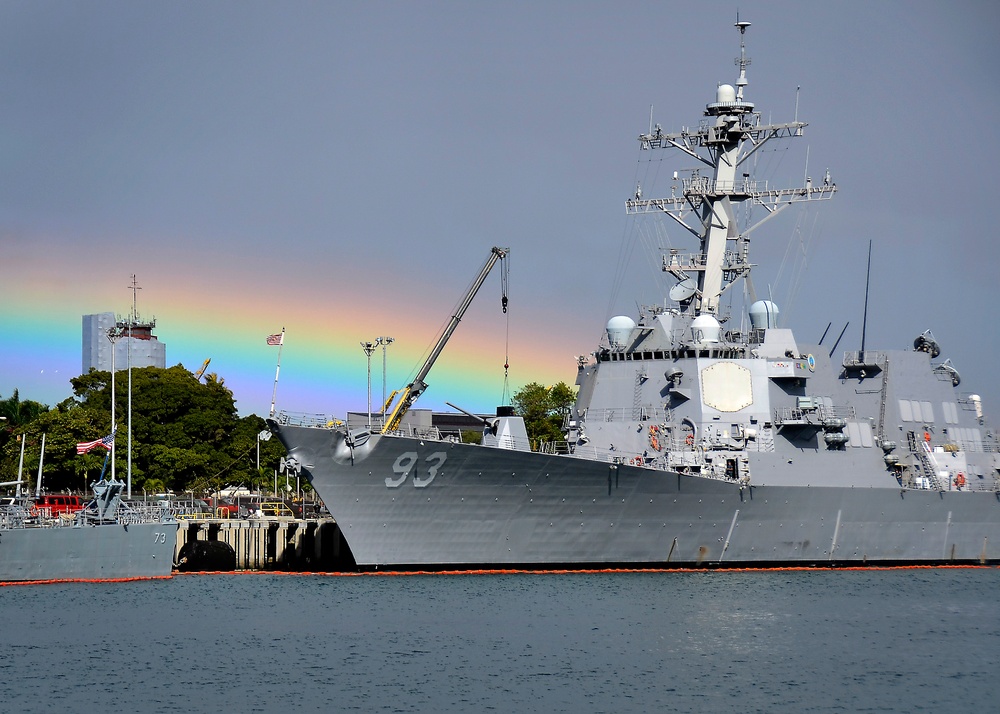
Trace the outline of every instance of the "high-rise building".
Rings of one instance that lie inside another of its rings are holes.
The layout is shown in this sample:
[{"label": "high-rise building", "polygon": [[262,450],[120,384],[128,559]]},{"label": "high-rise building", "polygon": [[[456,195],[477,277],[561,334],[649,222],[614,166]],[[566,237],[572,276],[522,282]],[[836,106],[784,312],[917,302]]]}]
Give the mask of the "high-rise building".
[{"label": "high-rise building", "polygon": [[114,342],[114,366],[116,370],[126,369],[130,362],[133,367],[143,367],[152,366],[162,368],[166,367],[165,344],[159,341],[152,331],[155,327],[155,320],[144,321],[133,315],[126,319],[116,319],[113,313],[108,312],[82,316],[82,361],[83,373],[87,373],[91,368],[104,371],[110,371],[112,367],[112,342],[108,339],[109,332],[115,327],[120,334]]}]

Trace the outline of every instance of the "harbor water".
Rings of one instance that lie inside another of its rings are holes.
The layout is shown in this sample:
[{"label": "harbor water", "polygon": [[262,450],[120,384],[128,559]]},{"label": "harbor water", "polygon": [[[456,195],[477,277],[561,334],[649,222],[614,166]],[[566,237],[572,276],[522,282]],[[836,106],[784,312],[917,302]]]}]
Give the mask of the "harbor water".
[{"label": "harbor water", "polygon": [[995,601],[1000,572],[996,567],[885,570],[677,572],[563,574],[286,575],[272,573],[177,576],[171,579],[125,583],[0,586],[0,701],[7,712],[321,712],[338,711],[435,712],[925,712],[993,711],[1000,696],[995,664],[1000,647],[1000,608]]}]

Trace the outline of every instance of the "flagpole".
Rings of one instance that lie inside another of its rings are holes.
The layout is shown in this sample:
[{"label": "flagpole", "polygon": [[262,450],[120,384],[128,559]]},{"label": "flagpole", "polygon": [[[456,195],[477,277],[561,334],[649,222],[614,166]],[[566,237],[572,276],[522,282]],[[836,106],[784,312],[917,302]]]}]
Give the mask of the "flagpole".
[{"label": "flagpole", "polygon": [[41,441],[40,453],[38,471],[36,482],[36,499],[40,498],[41,492],[43,469],[43,465],[45,446],[46,433],[43,433]]},{"label": "flagpole", "polygon": [[24,455],[26,438],[26,434],[22,432],[21,439],[21,446],[18,473],[18,480],[16,492],[16,496],[19,502],[22,495],[22,478]]},{"label": "flagpole", "polygon": [[280,360],[283,347],[283,342],[285,331],[284,326],[280,334],[280,339],[278,344],[279,348],[277,360],[276,371],[272,394],[272,400],[270,410],[270,417],[273,418],[275,413],[276,393],[280,369]]}]

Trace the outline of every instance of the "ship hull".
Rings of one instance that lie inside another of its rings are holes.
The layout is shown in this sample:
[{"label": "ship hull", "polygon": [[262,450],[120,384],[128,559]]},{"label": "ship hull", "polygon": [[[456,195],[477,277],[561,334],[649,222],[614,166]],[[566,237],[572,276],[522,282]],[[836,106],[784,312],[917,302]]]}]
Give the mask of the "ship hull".
[{"label": "ship hull", "polygon": [[125,526],[120,524],[76,527],[20,528],[0,531],[0,582],[76,580],[111,580],[168,577],[172,570],[177,527],[176,523],[142,523]]},{"label": "ship hull", "polygon": [[1000,558],[1000,503],[995,493],[944,492],[883,487],[779,485],[750,485],[629,465],[407,437],[374,435],[350,449],[341,431],[273,424],[272,429],[297,461],[337,521],[359,568],[527,568],[808,566],[997,562]]}]

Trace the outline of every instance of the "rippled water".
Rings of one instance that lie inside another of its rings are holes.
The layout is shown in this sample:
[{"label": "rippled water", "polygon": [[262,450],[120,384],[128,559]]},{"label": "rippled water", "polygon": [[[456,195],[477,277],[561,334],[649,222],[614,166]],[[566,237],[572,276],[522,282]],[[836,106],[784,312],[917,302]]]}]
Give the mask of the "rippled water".
[{"label": "rippled water", "polygon": [[377,576],[203,575],[134,583],[0,587],[0,709],[15,712],[89,712],[112,709],[129,712],[417,711],[588,712],[918,712],[995,711],[1000,694],[996,663],[1000,648],[999,569],[991,568],[851,571]]}]

